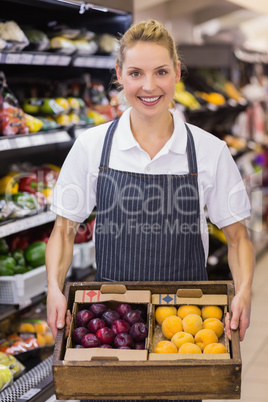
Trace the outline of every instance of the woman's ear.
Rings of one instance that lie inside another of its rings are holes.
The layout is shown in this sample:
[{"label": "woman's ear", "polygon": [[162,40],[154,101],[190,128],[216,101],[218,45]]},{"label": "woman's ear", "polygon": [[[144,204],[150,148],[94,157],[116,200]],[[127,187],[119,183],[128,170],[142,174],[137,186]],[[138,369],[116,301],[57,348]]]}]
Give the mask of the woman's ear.
[{"label": "woman's ear", "polygon": [[122,76],[122,72],[118,65],[115,66],[116,71],[117,79],[120,85],[123,85]]},{"label": "woman's ear", "polygon": [[175,79],[177,84],[180,80],[181,78],[181,63],[179,60],[177,65],[176,72],[176,77]]}]

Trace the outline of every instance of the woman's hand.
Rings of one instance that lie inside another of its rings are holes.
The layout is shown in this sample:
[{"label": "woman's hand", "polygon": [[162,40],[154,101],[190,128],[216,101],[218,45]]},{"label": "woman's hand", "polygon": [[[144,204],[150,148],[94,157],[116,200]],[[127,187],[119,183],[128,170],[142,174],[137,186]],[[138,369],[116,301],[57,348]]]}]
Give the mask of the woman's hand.
[{"label": "woman's hand", "polygon": [[60,290],[60,289],[56,287],[52,289],[48,289],[47,298],[47,322],[52,332],[54,339],[55,339],[57,334],[57,330],[65,327],[65,337],[67,337],[69,332],[71,319],[71,314],[69,310],[67,312],[67,302],[65,297]]},{"label": "woman's hand", "polygon": [[250,295],[246,295],[245,292],[243,293],[240,292],[235,295],[231,304],[231,318],[228,312],[225,319],[225,327],[226,333],[229,339],[231,339],[231,330],[238,330],[239,334],[240,342],[244,339],[246,331],[250,324],[251,300]]},{"label": "woman's hand", "polygon": [[234,282],[235,290],[235,296],[231,304],[231,313],[226,318],[226,332],[229,338],[231,337],[231,330],[239,329],[239,334],[241,342],[244,338],[245,334],[250,322],[251,300],[251,291],[255,262],[255,256],[253,246],[248,235],[245,222],[241,221],[222,228],[227,241],[228,247],[228,261]]}]

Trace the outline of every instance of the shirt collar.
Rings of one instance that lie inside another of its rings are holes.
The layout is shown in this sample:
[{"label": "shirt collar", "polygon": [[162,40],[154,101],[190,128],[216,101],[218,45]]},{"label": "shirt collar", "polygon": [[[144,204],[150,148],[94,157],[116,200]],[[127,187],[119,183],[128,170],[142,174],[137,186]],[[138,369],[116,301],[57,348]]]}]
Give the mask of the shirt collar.
[{"label": "shirt collar", "polygon": [[[166,151],[170,151],[174,153],[180,154],[184,154],[186,152],[187,140],[187,131],[184,122],[180,116],[178,112],[171,110],[173,116],[174,122],[174,131],[171,137],[165,145],[163,149],[166,148]],[[135,139],[132,133],[130,125],[130,114],[131,108],[128,108],[123,114],[120,119],[118,124],[118,128],[116,131],[116,138],[119,150],[126,150],[130,149],[134,147],[139,147],[138,143]]]}]

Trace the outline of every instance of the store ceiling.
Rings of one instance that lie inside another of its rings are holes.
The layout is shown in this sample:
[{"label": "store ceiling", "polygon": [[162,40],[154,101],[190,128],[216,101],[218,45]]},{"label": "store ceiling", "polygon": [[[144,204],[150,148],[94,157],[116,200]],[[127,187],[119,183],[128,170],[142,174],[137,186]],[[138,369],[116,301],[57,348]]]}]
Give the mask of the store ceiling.
[{"label": "store ceiling", "polygon": [[173,18],[191,17],[191,20],[195,26],[202,26],[217,21],[218,28],[240,29],[248,38],[249,42],[255,41],[256,47],[260,50],[268,51],[268,0],[186,0],[133,0],[134,11],[139,17],[142,13],[151,14],[154,19],[154,10],[164,7],[166,14]]}]

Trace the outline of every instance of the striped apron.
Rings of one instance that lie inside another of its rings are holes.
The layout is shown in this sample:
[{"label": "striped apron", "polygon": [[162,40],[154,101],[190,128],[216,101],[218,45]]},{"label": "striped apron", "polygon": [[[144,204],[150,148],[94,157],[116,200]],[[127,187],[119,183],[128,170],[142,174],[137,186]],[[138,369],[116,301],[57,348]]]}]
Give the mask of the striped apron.
[{"label": "striped apron", "polygon": [[109,160],[113,137],[118,122],[118,118],[109,127],[107,131],[102,152],[97,187],[97,213],[95,227],[96,261],[97,267],[95,281],[200,281],[208,279],[205,264],[205,258],[200,229],[200,213],[196,156],[193,136],[187,125],[187,150],[189,173],[181,175],[147,174],[122,171],[109,168]]}]

